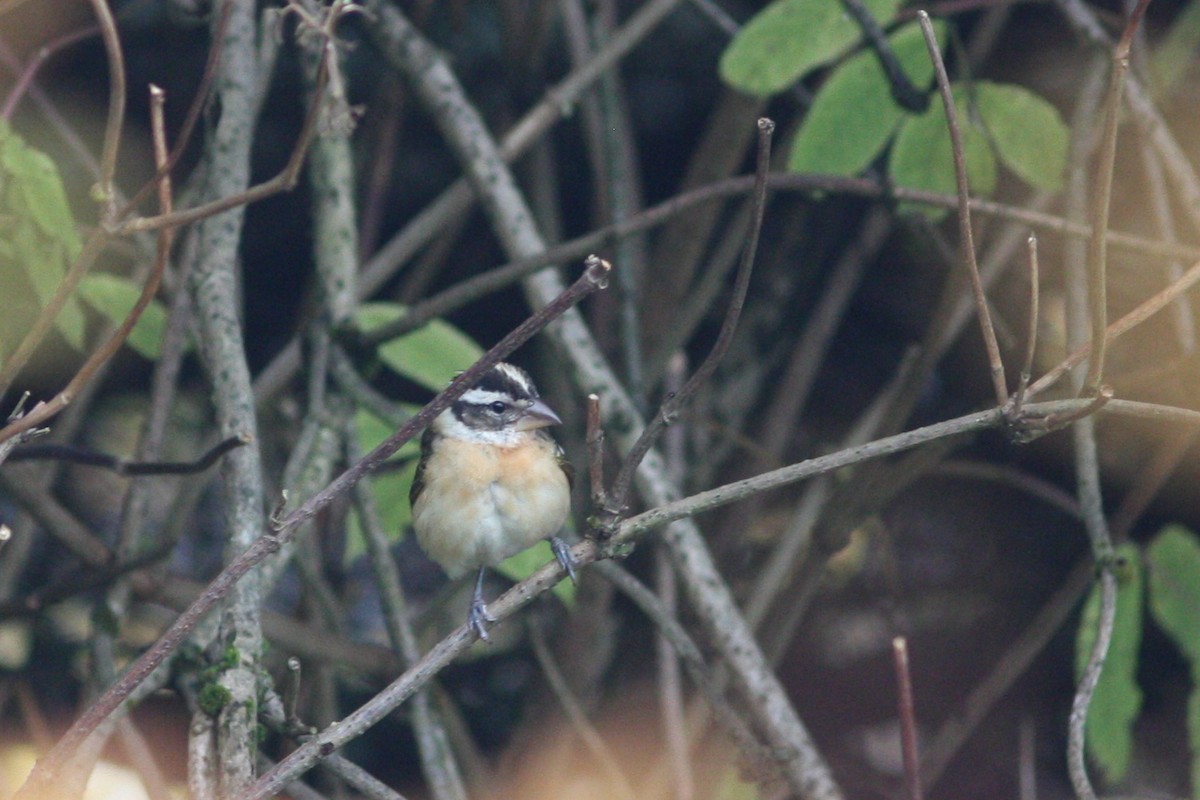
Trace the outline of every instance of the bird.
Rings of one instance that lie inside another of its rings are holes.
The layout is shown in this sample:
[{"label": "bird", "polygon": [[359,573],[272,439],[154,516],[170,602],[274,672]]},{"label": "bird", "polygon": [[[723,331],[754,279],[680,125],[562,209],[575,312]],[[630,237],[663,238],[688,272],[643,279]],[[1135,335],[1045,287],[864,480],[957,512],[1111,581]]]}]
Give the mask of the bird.
[{"label": "bird", "polygon": [[414,533],[423,551],[454,580],[477,568],[476,582],[468,615],[468,626],[487,642],[487,624],[495,621],[483,600],[483,582],[485,570],[543,540],[549,540],[554,555],[574,582],[575,564],[568,545],[558,535],[569,513],[573,470],[562,449],[546,429],[563,421],[541,398],[529,373],[513,364],[502,362],[495,365],[445,411],[435,417],[422,436],[421,455],[409,495]]}]

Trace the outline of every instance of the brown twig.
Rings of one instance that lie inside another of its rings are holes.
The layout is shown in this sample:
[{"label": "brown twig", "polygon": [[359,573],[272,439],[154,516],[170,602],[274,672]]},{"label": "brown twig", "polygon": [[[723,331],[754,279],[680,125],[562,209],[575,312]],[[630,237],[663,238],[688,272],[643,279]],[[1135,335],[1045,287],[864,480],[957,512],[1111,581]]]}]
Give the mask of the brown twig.
[{"label": "brown twig", "polygon": [[609,495],[609,506],[596,512],[608,516],[607,520],[601,519],[602,527],[613,524],[627,504],[634,474],[645,455],[664,429],[678,414],[703,383],[708,380],[727,351],[741,313],[752,270],[767,199],[766,178],[770,163],[771,140],[775,126],[773,121],[762,117],[758,122],[759,137],[755,182],[753,221],[734,286],[733,295],[720,331],[711,351],[678,393],[666,399],[659,411],[647,424],[640,437],[628,453],[614,482]]},{"label": "brown twig", "polygon": [[114,17],[106,0],[90,0],[100,29],[108,62],[109,82],[109,104],[101,162],[101,174],[97,189],[99,198],[103,205],[104,210],[102,217],[108,220],[115,211],[115,189],[113,185],[126,103],[126,80],[124,63]]},{"label": "brown twig", "polygon": [[157,166],[155,174],[121,209],[116,215],[116,219],[122,219],[135,210],[148,195],[173,168],[189,144],[196,125],[207,102],[216,73],[226,32],[233,7],[233,3],[222,3],[220,17],[211,37],[212,42],[198,88],[179,132],[174,146],[164,161]]},{"label": "brown twig", "polygon": [[1008,398],[1008,391],[1002,362],[976,259],[970,212],[970,195],[962,136],[950,83],[930,19],[926,12],[918,11],[917,15],[934,68],[944,108],[952,149],[957,189],[961,255],[969,274],[981,330],[987,353],[997,404],[1003,406]]},{"label": "brown twig", "polygon": [[906,794],[909,800],[922,800],[922,788],[918,752],[917,729],[914,698],[909,663],[907,641],[904,637],[898,636],[892,639],[893,658],[898,690],[898,708],[901,727],[901,739],[905,778]]},{"label": "brown twig", "polygon": [[[1108,327],[1104,338],[1111,342],[1157,313],[1190,288],[1200,279],[1200,262],[1197,262],[1174,283],[1152,296]],[[1031,384],[1026,395],[1027,399],[1031,399],[1058,381],[1064,375],[1087,358],[1091,350],[1091,342],[1082,346],[1053,368]]]},{"label": "brown twig", "polygon": [[587,715],[553,656],[540,626],[532,620],[529,626],[530,640],[536,661],[541,668],[553,695],[557,699],[573,730],[596,760],[607,780],[612,796],[625,800],[632,800],[637,797],[629,780],[620,766],[620,762]]},{"label": "brown twig", "polygon": [[35,54],[18,74],[18,78],[0,110],[0,119],[11,120],[17,105],[30,89],[39,70],[46,61],[59,51],[93,35],[100,31],[99,26],[91,26],[60,37],[38,48]]},{"label": "brown twig", "polygon": [[[84,385],[90,381],[98,369],[112,357],[124,342],[145,309],[153,299],[160,285],[169,255],[173,234],[172,229],[164,228],[159,231],[156,260],[136,302],[121,324],[106,341],[91,354],[65,388],[49,401],[37,404],[28,414],[0,429],[0,442],[5,441],[48,420],[68,405]],[[150,86],[152,125],[157,129],[155,144],[156,159],[161,163],[165,158],[165,150],[161,150],[163,92],[157,86]],[[160,202],[166,214],[171,214],[170,176],[164,174],[160,182]],[[84,270],[77,267],[90,261],[81,254],[71,271],[81,278]],[[65,278],[55,295],[56,301],[61,294],[64,301],[66,297],[63,287],[72,283]],[[88,243],[99,242],[104,236],[98,232]],[[44,312],[54,305],[53,299]]]},{"label": "brown twig", "polygon": [[1039,271],[1036,235],[1030,234],[1027,240],[1027,259],[1029,290],[1029,305],[1026,341],[1026,349],[1017,389],[1011,402],[1013,413],[1019,415],[1025,400],[1031,376],[1037,341],[1040,290],[1039,283]]},{"label": "brown twig", "polygon": [[608,502],[604,479],[604,443],[605,437],[601,421],[599,396],[592,394],[587,397],[587,413],[586,442],[588,457],[589,486],[592,508],[599,509],[607,507]]},{"label": "brown twig", "polygon": [[1087,260],[1088,270],[1088,295],[1093,345],[1083,391],[1089,393],[1098,391],[1102,379],[1106,348],[1107,306],[1106,274],[1107,270],[1107,238],[1103,235],[1108,228],[1113,175],[1115,168],[1116,146],[1124,85],[1129,66],[1129,54],[1132,41],[1149,1],[1139,0],[1132,13],[1112,54],[1112,70],[1105,103],[1105,118],[1102,137],[1100,141],[1100,162],[1096,170],[1096,179],[1092,213],[1092,235],[1089,241]]},{"label": "brown twig", "polygon": [[[195,601],[124,674],[105,691],[66,732],[53,748],[40,759],[16,796],[22,800],[44,797],[59,771],[69,760],[79,745],[176,649],[195,626],[233,587],[244,575],[287,542],[299,527],[398,449],[472,386],[484,373],[557,317],[606,283],[611,264],[594,257],[589,260],[583,275],[554,301],[536,313],[485,354],[478,362],[458,376],[408,423],[359,462],[348,469],[327,487],[277,523],[228,564]],[[465,625],[461,635],[469,638]]]}]

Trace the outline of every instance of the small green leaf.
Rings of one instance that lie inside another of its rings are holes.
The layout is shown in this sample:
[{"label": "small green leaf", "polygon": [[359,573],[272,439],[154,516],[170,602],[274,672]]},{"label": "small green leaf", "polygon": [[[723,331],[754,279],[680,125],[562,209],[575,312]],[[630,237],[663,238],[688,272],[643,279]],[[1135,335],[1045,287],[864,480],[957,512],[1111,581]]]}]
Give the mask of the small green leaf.
[{"label": "small green leaf", "polygon": [[[861,30],[836,0],[776,0],[747,22],[724,51],[719,66],[720,75],[727,84],[752,95],[766,97],[788,88],[809,71],[836,58],[861,39]],[[865,5],[879,23],[885,25],[891,20],[899,6],[898,0],[865,0]]]},{"label": "small green leaf", "polygon": [[[125,278],[110,274],[96,273],[86,276],[80,283],[79,292],[82,299],[116,325],[121,324],[135,305],[142,292],[141,286]],[[167,311],[159,301],[153,299],[144,310],[131,331],[126,341],[134,350],[147,359],[154,360],[159,356],[161,344],[166,325]]]},{"label": "small green leaf", "polygon": [[80,252],[81,246],[63,184],[54,162],[42,152],[30,147],[8,125],[0,125],[0,171],[5,179],[0,182],[5,188],[5,203],[10,211],[19,216],[26,216],[33,221],[45,236],[64,245],[68,257],[73,260]]},{"label": "small green leaf", "polygon": [[[395,540],[402,539],[411,524],[411,510],[409,500],[409,493],[415,473],[420,450],[418,439],[408,441],[391,459],[408,461],[402,468],[376,471],[369,479],[381,525],[386,533]],[[364,409],[358,409],[355,418],[360,448],[368,453],[394,432],[390,424]],[[366,549],[360,522],[356,514],[352,514],[344,558],[347,565],[364,553]],[[421,409],[417,406],[404,405],[404,409],[414,415]]]},{"label": "small green leaf", "polygon": [[[548,542],[542,541],[504,561],[495,568],[498,572],[516,582],[522,581],[549,561],[555,558]],[[574,607],[576,586],[569,578],[564,578],[552,590],[569,609]]]},{"label": "small green leaf", "polygon": [[1193,675],[1200,675],[1200,626],[1197,622],[1200,605],[1200,545],[1195,534],[1181,525],[1168,525],[1156,536],[1147,549],[1147,557],[1149,564],[1149,602],[1155,621],[1171,638],[1187,658],[1192,666]]},{"label": "small green leaf", "polygon": [[[790,171],[845,175],[854,175],[866,167],[882,150],[907,112],[893,101],[889,82],[874,52],[865,51],[853,57],[836,69],[819,89],[792,145],[788,166]],[[926,87],[932,78],[933,69],[919,25],[912,23],[901,28],[888,38],[893,51],[915,87]],[[934,24],[939,43],[945,36],[945,24],[937,20]]]},{"label": "small green leaf", "polygon": [[[1142,693],[1136,681],[1137,662],[1142,630],[1143,579],[1137,547],[1123,544],[1116,554],[1128,564],[1128,570],[1123,570],[1117,593],[1117,605],[1112,639],[1100,678],[1088,712],[1085,734],[1088,751],[1109,782],[1119,781],[1127,772],[1132,754],[1133,724],[1142,706]],[[1100,603],[1100,586],[1095,584],[1087,600],[1077,633],[1076,656],[1076,676],[1080,675],[1088,662],[1096,636]]]},{"label": "small green leaf", "polygon": [[[416,383],[436,392],[441,391],[455,374],[467,368],[482,356],[483,351],[476,343],[454,326],[440,320],[434,320],[421,328],[384,344],[378,350],[380,359],[393,370]],[[367,332],[400,318],[404,312],[404,306],[388,303],[370,303],[361,305],[356,315],[356,323]]]},{"label": "small green leaf", "polygon": [[1025,182],[1038,189],[1053,192],[1061,188],[1066,165],[1069,131],[1055,107],[1039,96],[1020,86],[983,81],[975,84],[975,104],[1002,162]]},{"label": "small green leaf", "polygon": [[70,296],[65,301],[61,310],[54,321],[55,327],[66,342],[76,350],[82,351],[86,343],[86,320],[84,312],[78,301],[74,296]]},{"label": "small green leaf", "polygon": [[[942,102],[937,98],[925,114],[909,117],[901,126],[890,153],[888,171],[893,181],[900,186],[951,194],[956,191],[956,180],[951,143]],[[969,184],[973,195],[988,195],[994,190],[997,178],[996,160],[986,135],[972,119],[964,93],[956,84],[952,89],[963,142]],[[931,214],[938,216],[946,212],[939,210]]]}]

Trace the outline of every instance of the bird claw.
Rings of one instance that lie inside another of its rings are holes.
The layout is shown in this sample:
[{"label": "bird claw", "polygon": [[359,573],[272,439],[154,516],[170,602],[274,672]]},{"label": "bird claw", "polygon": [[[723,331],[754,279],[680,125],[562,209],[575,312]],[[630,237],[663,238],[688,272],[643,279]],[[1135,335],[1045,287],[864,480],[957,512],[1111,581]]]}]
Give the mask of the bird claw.
[{"label": "bird claw", "polygon": [[496,622],[496,618],[490,614],[482,598],[474,598],[471,603],[468,614],[468,627],[473,631],[485,642],[491,642],[485,626]]},{"label": "bird claw", "polygon": [[487,624],[497,622],[496,618],[489,613],[483,598],[483,584],[485,569],[481,567],[478,572],[474,591],[468,613],[468,628],[476,633],[483,642],[490,642],[486,628]]},{"label": "bird claw", "polygon": [[556,559],[569,576],[573,584],[578,584],[576,573],[576,562],[571,552],[570,547],[564,540],[556,536],[552,536],[549,541],[554,555]]}]

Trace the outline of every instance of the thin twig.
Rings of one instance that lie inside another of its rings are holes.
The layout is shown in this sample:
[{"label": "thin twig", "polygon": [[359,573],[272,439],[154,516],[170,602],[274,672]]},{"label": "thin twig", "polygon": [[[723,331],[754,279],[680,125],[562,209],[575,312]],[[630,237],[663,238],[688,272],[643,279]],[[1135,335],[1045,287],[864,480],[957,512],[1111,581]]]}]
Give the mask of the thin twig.
[{"label": "thin twig", "polygon": [[[1160,311],[1193,286],[1200,278],[1200,262],[1197,262],[1175,282],[1141,303],[1141,304],[1108,327],[1104,336],[1110,342],[1119,337]],[[1055,383],[1073,368],[1087,359],[1091,349],[1091,342],[1088,342],[1030,385],[1025,397],[1032,398]]]},{"label": "thin twig", "polygon": [[164,461],[127,461],[105,453],[100,453],[70,445],[52,444],[36,444],[23,446],[15,450],[8,459],[13,462],[36,460],[53,460],[105,469],[124,476],[173,475],[195,474],[206,471],[228,452],[249,443],[248,438],[242,435],[227,438],[208,450],[195,460],[170,462]]},{"label": "thin twig", "polygon": [[898,703],[906,792],[908,800],[921,800],[922,794],[914,697],[909,664],[907,640],[903,637],[899,636],[892,639],[893,658],[898,690]]},{"label": "thin twig", "polygon": [[586,442],[588,457],[589,488],[592,509],[604,509],[608,503],[604,480],[604,442],[605,438],[600,416],[600,403],[598,395],[592,394],[587,397],[587,413]]},{"label": "thin twig", "polygon": [[[183,123],[178,132],[175,144],[164,160],[157,164],[155,174],[116,214],[116,219],[122,219],[134,211],[173,168],[187,147],[208,99],[215,76],[221,53],[225,34],[234,3],[222,3],[220,17],[214,30],[205,66],[195,95]],[[160,208],[160,213],[168,213],[169,210]]]},{"label": "thin twig", "polygon": [[1112,184],[1115,165],[1117,136],[1122,107],[1122,96],[1129,65],[1129,53],[1133,38],[1149,0],[1138,1],[1112,54],[1112,68],[1104,109],[1105,118],[1100,146],[1100,159],[1093,188],[1092,229],[1087,258],[1088,280],[1088,295],[1093,345],[1083,392],[1097,392],[1102,381],[1106,347],[1107,307],[1106,275],[1107,271],[1107,239],[1103,234],[1108,228]]},{"label": "thin twig", "polygon": [[100,32],[99,26],[90,26],[57,38],[39,47],[35,54],[18,74],[17,80],[12,87],[0,111],[0,119],[10,120],[19,102],[29,91],[38,72],[48,59],[61,50]]},{"label": "thin twig", "polygon": [[[319,493],[274,526],[228,564],[188,608],[65,733],[52,749],[40,758],[16,797],[25,800],[44,796],[58,772],[88,735],[117,709],[136,687],[175,651],[194,627],[231,589],[242,577],[290,539],[300,524],[308,520],[408,441],[473,385],[483,374],[556,317],[606,283],[610,265],[600,258],[590,259],[584,274],[554,302],[543,308],[494,347],[478,362],[460,375],[407,424]],[[461,635],[460,645],[464,647],[471,640],[465,626],[449,638],[451,645]]]},{"label": "thin twig", "polygon": [[610,491],[610,507],[602,510],[613,516],[611,521],[602,520],[602,525],[614,521],[627,504],[634,474],[645,455],[667,425],[672,422],[699,388],[708,380],[727,351],[738,322],[749,284],[767,199],[766,178],[770,164],[771,140],[775,126],[773,121],[762,117],[758,122],[759,138],[755,182],[753,221],[722,327],[709,354],[679,392],[665,401],[657,414],[649,421],[638,440],[628,453]]},{"label": "thin twig", "polygon": [[609,789],[615,797],[630,800],[637,797],[617,758],[605,742],[596,727],[591,723],[562,672],[553,658],[540,627],[535,621],[529,625],[530,641],[535,657],[547,681],[552,692],[564,711],[574,731],[594,757],[607,778]]},{"label": "thin twig", "polygon": [[1029,290],[1029,304],[1025,353],[1017,389],[1013,396],[1012,405],[1014,412],[1018,414],[1025,401],[1032,371],[1037,341],[1040,290],[1037,245],[1036,235],[1030,234],[1027,240],[1027,259]]},{"label": "thin twig", "polygon": [[841,0],[842,5],[853,19],[857,22],[870,49],[874,52],[887,78],[892,98],[899,106],[915,114],[923,113],[929,107],[929,98],[926,92],[913,85],[891,46],[880,24],[861,0]]},{"label": "thin twig", "polygon": [[103,218],[108,219],[115,210],[115,190],[113,185],[126,103],[126,75],[121,46],[114,18],[106,0],[90,0],[99,25],[108,62],[109,92],[109,103],[101,163],[101,173],[98,187],[98,195],[104,207]]},{"label": "thin twig", "polygon": [[1009,397],[1002,361],[976,260],[970,212],[970,195],[964,150],[954,97],[932,24],[926,11],[918,11],[917,15],[934,68],[943,103],[952,148],[958,197],[958,215],[960,234],[960,252],[969,274],[981,330],[988,357],[997,404],[1003,406]]},{"label": "thin twig", "polygon": [[[628,542],[666,523],[809,477],[869,459],[897,453],[946,436],[997,427],[1005,423],[1002,409],[990,409],[886,438],[864,446],[813,459],[743,481],[720,487],[641,513],[622,522],[614,542]],[[389,714],[454,659],[472,645],[476,638],[464,623],[426,653],[423,658],[372,699],[300,747],[261,778],[241,800],[263,800],[280,792],[288,783]],[[507,618],[566,577],[563,568],[552,560],[490,604],[488,609],[499,621]],[[1200,427],[1200,412],[1145,403],[1114,400],[1106,406],[1103,412]],[[1032,414],[1060,413],[1087,405],[1078,399],[1036,404],[1028,408]],[[599,556],[595,543],[588,539],[572,547],[572,555],[578,565],[592,564]],[[237,565],[231,564],[217,581],[237,580],[228,574]],[[130,670],[136,673],[140,659]],[[202,614],[211,604],[197,610]],[[164,635],[169,636],[179,623]]]},{"label": "thin twig", "polygon": [[[78,393],[94,376],[97,370],[115,354],[156,294],[166,267],[174,231],[164,229],[159,232],[156,260],[137,300],[121,324],[106,341],[91,354],[64,389],[50,401],[38,404],[24,417],[12,422],[0,431],[1,443],[48,420],[68,405]],[[163,97],[162,90],[152,85],[150,91],[152,113],[158,114],[160,130]],[[171,204],[169,177],[165,175],[160,182],[160,201],[169,212]],[[83,270],[76,269],[79,264],[87,264],[90,260],[81,255],[70,272],[78,272],[78,278],[82,278]],[[56,292],[55,300],[61,295],[65,302],[66,294],[61,290],[71,282],[65,279]],[[97,233],[89,242],[99,242],[103,237]],[[54,301],[46,307],[53,307]],[[6,372],[10,364],[5,364]]]}]

